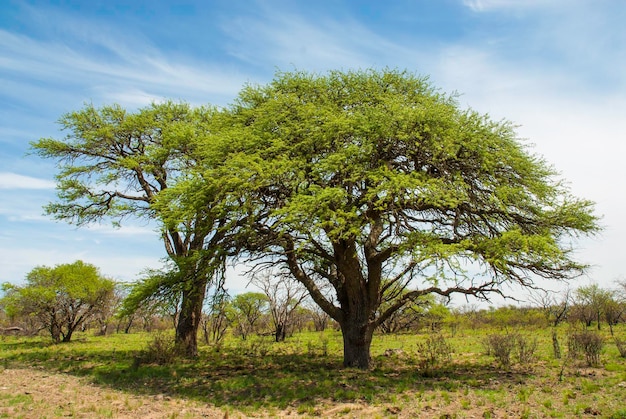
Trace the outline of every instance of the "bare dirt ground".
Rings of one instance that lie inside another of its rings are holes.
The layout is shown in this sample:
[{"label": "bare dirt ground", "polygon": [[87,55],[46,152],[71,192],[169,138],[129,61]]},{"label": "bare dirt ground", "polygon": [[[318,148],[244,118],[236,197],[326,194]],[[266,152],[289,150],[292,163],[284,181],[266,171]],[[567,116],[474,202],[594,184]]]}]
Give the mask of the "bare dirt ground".
[{"label": "bare dirt ground", "polygon": [[[36,419],[64,417],[89,418],[135,418],[149,419],[172,418],[240,418],[248,417],[240,412],[228,412],[210,405],[183,399],[178,399],[163,395],[150,396],[129,394],[125,392],[104,388],[91,384],[86,379],[69,375],[33,369],[0,369],[0,418],[13,418]],[[324,417],[340,416],[345,417],[369,417],[375,414],[368,406],[352,403],[338,403],[316,415]],[[295,412],[261,412],[254,417],[302,417]],[[351,411],[351,415],[346,414]]]},{"label": "bare dirt ground", "polygon": [[0,371],[0,417],[36,419],[58,417],[99,418],[109,417],[114,418],[222,418],[229,417],[220,409],[186,400],[172,398],[160,395],[154,396],[135,395],[96,386],[83,379],[73,376],[29,369],[5,369]]},{"label": "bare dirt ground", "polygon": [[[144,419],[171,418],[244,418],[250,416],[238,411],[227,411],[210,405],[190,400],[174,398],[164,395],[151,396],[131,394],[121,391],[100,387],[90,383],[87,379],[60,373],[52,373],[44,370],[19,368],[15,369],[0,369],[0,418],[17,418],[36,419],[66,417],[85,418],[140,418]],[[428,418],[441,417],[441,412],[411,409],[401,412],[390,406],[370,406],[365,403],[332,403],[322,403],[313,415],[300,414],[294,409],[282,411],[259,411],[252,416],[265,418],[328,417],[354,418],[373,417],[391,417],[404,418],[415,417]],[[465,411],[463,417],[472,418],[484,417],[479,412]]]}]

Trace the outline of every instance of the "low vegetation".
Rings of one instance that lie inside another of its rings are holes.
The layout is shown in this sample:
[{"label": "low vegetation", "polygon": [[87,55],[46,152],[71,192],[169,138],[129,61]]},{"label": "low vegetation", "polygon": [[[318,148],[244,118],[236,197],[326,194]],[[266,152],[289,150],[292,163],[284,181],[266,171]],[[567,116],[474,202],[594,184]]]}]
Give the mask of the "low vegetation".
[{"label": "low vegetation", "polygon": [[[283,342],[276,342],[273,336],[249,335],[246,340],[229,333],[219,345],[201,345],[197,359],[175,358],[168,332],[97,335],[91,331],[78,334],[72,343],[54,344],[42,337],[3,336],[0,341],[0,356],[4,378],[14,369],[25,368],[80,377],[82,386],[95,385],[118,393],[110,400],[131,396],[138,409],[153,403],[175,403],[176,410],[161,417],[195,417],[191,406],[188,416],[181,414],[184,405],[211,408],[211,412],[232,417],[260,416],[345,417],[504,417],[583,417],[592,415],[609,418],[626,418],[622,403],[626,396],[626,364],[608,332],[586,331],[564,324],[558,329],[563,341],[563,358],[554,359],[552,329],[536,327],[529,333],[507,331],[489,326],[454,328],[446,323],[437,334],[426,328],[421,333],[381,334],[372,347],[373,370],[342,369],[342,337],[337,330],[297,332]],[[69,414],[58,406],[34,398],[29,392],[6,394],[8,382],[0,390],[0,417],[31,417],[32,409],[41,409],[41,417]],[[105,402],[91,410],[92,417],[112,417],[115,410]],[[614,328],[614,335],[626,337],[626,325],[620,324]],[[508,361],[504,362],[498,344],[510,349]],[[584,344],[598,349],[591,358]],[[600,339],[603,345],[591,345]]]}]

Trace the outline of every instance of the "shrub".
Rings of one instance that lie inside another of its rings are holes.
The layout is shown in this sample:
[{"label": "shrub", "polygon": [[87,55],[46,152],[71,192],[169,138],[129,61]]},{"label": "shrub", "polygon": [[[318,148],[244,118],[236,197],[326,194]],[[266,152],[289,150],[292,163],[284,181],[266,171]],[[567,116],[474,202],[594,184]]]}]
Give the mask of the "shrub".
[{"label": "shrub", "polygon": [[441,334],[430,335],[424,342],[417,344],[417,351],[420,356],[422,366],[432,368],[440,365],[451,360],[453,349],[452,347]]},{"label": "shrub", "polygon": [[532,341],[528,340],[525,336],[521,335],[513,335],[516,345],[515,352],[517,360],[520,364],[527,364],[532,363],[535,359],[535,353],[538,345],[536,337]]},{"label": "shrub", "polygon": [[575,357],[582,353],[584,354],[588,366],[598,366],[600,362],[600,353],[604,344],[603,338],[596,332],[586,330],[581,332],[577,332],[570,334],[568,341],[568,346],[571,356]]},{"label": "shrub", "polygon": [[163,365],[170,364],[176,359],[177,355],[176,346],[174,340],[170,335],[161,332],[157,332],[152,340],[140,354],[140,361],[143,363]]},{"label": "shrub", "polygon": [[534,361],[537,347],[537,339],[529,340],[524,336],[519,334],[507,334],[503,335],[495,334],[486,336],[483,340],[483,344],[487,355],[493,356],[501,366],[506,368],[511,365],[512,354],[518,363],[523,364],[528,364]]},{"label": "shrub", "polygon": [[506,368],[510,366],[511,362],[511,354],[515,346],[516,339],[516,335],[507,334],[505,335],[493,334],[487,336],[483,341],[483,345],[484,345],[488,355],[492,355],[498,362],[501,366]]}]

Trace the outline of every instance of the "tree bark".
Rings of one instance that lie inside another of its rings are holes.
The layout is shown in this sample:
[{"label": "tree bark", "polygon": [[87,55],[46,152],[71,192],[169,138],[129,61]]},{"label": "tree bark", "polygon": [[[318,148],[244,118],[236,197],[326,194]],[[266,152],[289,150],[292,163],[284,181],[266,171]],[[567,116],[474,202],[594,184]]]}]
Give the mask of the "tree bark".
[{"label": "tree bark", "polygon": [[284,342],[286,337],[286,325],[282,323],[278,323],[275,328],[275,341],[278,342]]},{"label": "tree bark", "polygon": [[61,332],[60,328],[56,323],[52,323],[51,322],[49,330],[50,329],[51,336],[52,338],[55,343],[59,343],[61,340]]},{"label": "tree bark", "polygon": [[370,351],[374,328],[373,325],[366,321],[350,318],[340,324],[343,336],[344,352],[344,367],[351,368],[368,369],[372,366]]},{"label": "tree bark", "polygon": [[196,357],[198,354],[197,335],[202,316],[202,308],[205,296],[207,283],[206,279],[196,279],[193,283],[183,291],[182,296],[181,310],[176,328],[176,332],[175,341],[180,350],[181,355],[189,357]]}]

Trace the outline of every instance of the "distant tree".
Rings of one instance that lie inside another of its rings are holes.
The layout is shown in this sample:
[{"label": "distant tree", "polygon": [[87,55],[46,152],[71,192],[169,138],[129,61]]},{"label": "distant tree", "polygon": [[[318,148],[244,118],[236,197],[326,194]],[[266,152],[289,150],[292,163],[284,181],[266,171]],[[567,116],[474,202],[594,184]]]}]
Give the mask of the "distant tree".
[{"label": "distant tree", "polygon": [[559,294],[545,290],[537,289],[530,294],[531,303],[538,308],[543,314],[548,324],[554,327],[556,327],[562,322],[566,320],[571,306],[571,294],[570,289],[565,290],[563,293]]},{"label": "distant tree", "polygon": [[604,318],[609,326],[610,332],[613,337],[614,331],[613,326],[617,325],[623,317],[624,313],[626,313],[626,304],[620,299],[616,291],[611,291],[609,297],[605,300],[603,310]]},{"label": "distant tree", "polygon": [[105,335],[110,332],[112,322],[116,321],[117,317],[116,315],[122,303],[124,296],[124,285],[116,282],[115,286],[107,303],[104,307],[95,314],[92,323],[96,324],[98,329],[97,332],[98,335]]},{"label": "distant tree", "polygon": [[202,325],[205,343],[208,344],[220,345],[226,334],[227,329],[230,324],[229,315],[232,316],[228,311],[233,309],[230,304],[231,298],[223,287],[216,287],[214,291],[208,299],[208,303],[203,314]]},{"label": "distant tree", "polygon": [[[279,73],[269,85],[245,87],[230,110],[230,129],[220,147],[230,152],[219,168],[211,157],[201,172],[204,184],[177,191],[180,197],[220,187],[228,202],[237,202],[247,221],[239,230],[241,247],[256,260],[263,258],[285,267],[307,288],[313,300],[341,326],[345,367],[369,368],[373,331],[391,315],[421,296],[434,294],[447,297],[456,294],[487,298],[494,294],[505,295],[506,285],[533,286],[533,278],[569,279],[580,274],[585,266],[573,260],[568,237],[594,233],[599,229],[592,202],[573,197],[549,166],[518,140],[512,123],[492,121],[488,116],[460,108],[454,97],[444,95],[423,78],[395,70],[316,73]],[[327,283],[335,293],[330,299],[319,289]],[[215,148],[215,143],[206,143],[207,152]]]},{"label": "distant tree", "polygon": [[596,322],[596,328],[601,331],[601,323],[608,304],[612,299],[612,291],[602,288],[597,284],[591,284],[577,288],[574,293],[574,302],[573,317],[578,319],[584,323],[586,327],[590,327],[595,320]]},{"label": "distant tree", "polygon": [[5,293],[3,300],[9,316],[16,315],[24,315],[36,317],[43,327],[47,328],[54,342],[69,342],[76,329],[100,313],[106,311],[114,295],[114,282],[102,276],[94,265],[88,264],[81,261],[77,261],[71,264],[64,264],[58,265],[53,268],[44,266],[36,267],[27,274],[25,286],[19,286],[6,283],[3,286]]},{"label": "distant tree", "polygon": [[325,330],[328,326],[331,319],[329,315],[316,304],[313,302],[307,302],[306,306],[309,311],[313,324],[314,330],[319,332]]},{"label": "distant tree", "polygon": [[[380,324],[379,328],[382,333],[393,333],[415,331],[421,327],[421,324],[425,317],[427,312],[434,302],[434,296],[424,296],[424,297],[417,299],[392,313],[387,319]],[[386,305],[382,305],[380,309],[384,311],[389,303]]]},{"label": "distant tree", "polygon": [[233,308],[232,312],[234,316],[233,322],[237,333],[244,341],[252,333],[258,331],[259,322],[263,316],[267,314],[268,304],[267,298],[264,294],[256,292],[247,292],[245,293],[236,295],[233,299],[231,304]]},{"label": "distant tree", "polygon": [[450,314],[450,309],[444,304],[440,302],[435,302],[430,305],[424,315],[423,319],[427,324],[431,331],[435,332],[439,330],[445,320]]},{"label": "distant tree", "polygon": [[293,317],[297,309],[307,296],[307,291],[301,284],[294,280],[287,274],[283,273],[261,272],[254,276],[250,282],[263,291],[269,304],[269,310],[272,320],[276,342],[281,342],[285,340],[288,330],[292,325]]}]

